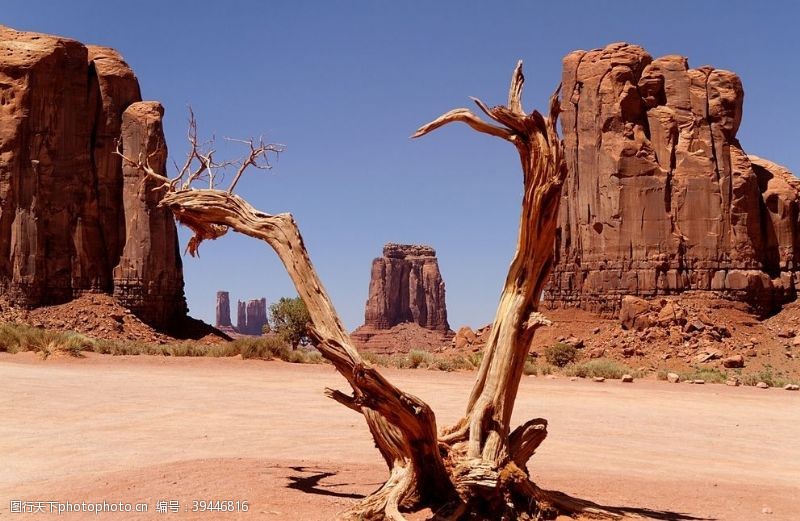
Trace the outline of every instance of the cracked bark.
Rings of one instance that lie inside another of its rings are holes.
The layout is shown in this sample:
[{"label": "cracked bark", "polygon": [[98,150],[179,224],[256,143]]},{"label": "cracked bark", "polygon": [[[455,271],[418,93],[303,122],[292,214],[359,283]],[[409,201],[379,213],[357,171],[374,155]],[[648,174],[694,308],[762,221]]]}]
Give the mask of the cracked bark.
[{"label": "cracked bark", "polygon": [[476,105],[497,124],[487,123],[467,109],[455,109],[419,129],[412,137],[419,137],[451,122],[463,122],[477,131],[507,140],[517,148],[523,172],[524,191],[517,247],[508,273],[482,363],[463,419],[439,433],[434,412],[424,401],[393,386],[379,371],[364,361],[354,347],[309,258],[297,225],[290,214],[273,215],[258,211],[234,193],[212,189],[191,189],[152,171],[168,190],[161,204],[170,207],[177,220],[195,232],[187,250],[194,255],[203,240],[216,239],[231,229],[266,242],[278,255],[312,317],[308,328],[321,353],[348,382],[353,394],[329,388],[324,393],[334,401],[362,415],[389,470],[389,477],[381,488],[340,515],[342,519],[402,521],[402,512],[431,508],[436,519],[535,519],[555,517],[558,513],[590,512],[596,516],[619,517],[572,498],[539,489],[529,478],[526,464],[547,435],[547,421],[538,417],[512,430],[511,417],[525,361],[535,330],[548,322],[537,311],[542,290],[551,268],[562,184],[567,172],[556,124],[559,111],[558,91],[552,96],[547,118],[536,111],[526,114],[521,105],[523,78],[521,61],[514,70],[507,105],[489,108],[477,99]]}]

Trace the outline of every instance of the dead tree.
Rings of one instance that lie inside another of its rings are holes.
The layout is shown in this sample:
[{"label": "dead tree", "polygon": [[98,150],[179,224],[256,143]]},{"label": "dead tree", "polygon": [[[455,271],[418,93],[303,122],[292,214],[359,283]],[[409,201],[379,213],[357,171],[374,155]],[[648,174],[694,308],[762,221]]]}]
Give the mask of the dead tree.
[{"label": "dead tree", "polygon": [[346,379],[353,392],[325,389],[328,397],[363,415],[378,449],[389,468],[389,477],[382,487],[341,515],[342,519],[377,520],[403,520],[402,512],[431,508],[436,519],[548,519],[560,513],[590,512],[598,517],[612,514],[587,507],[586,503],[538,488],[529,478],[527,463],[547,434],[547,421],[537,418],[512,429],[511,416],[525,362],[535,330],[548,322],[537,310],[541,292],[552,266],[554,238],[562,183],[566,174],[563,147],[555,128],[559,110],[558,91],[551,98],[548,116],[522,110],[521,95],[524,80],[521,61],[513,72],[507,105],[490,108],[477,99],[474,103],[495,123],[488,123],[467,109],[455,109],[419,129],[413,137],[420,137],[450,122],[464,122],[477,131],[507,140],[515,146],[521,160],[524,188],[518,244],[508,273],[484,357],[463,418],[453,426],[439,430],[433,410],[424,401],[395,387],[358,354],[311,262],[296,222],[290,214],[271,215],[257,210],[231,191],[247,166],[261,165],[274,147],[249,141],[250,155],[237,163],[239,167],[229,190],[191,188],[203,173],[214,183],[221,164],[215,164],[211,153],[199,151],[193,117],[190,126],[191,153],[178,177],[171,179],[150,169],[145,158],[122,158],[163,183],[157,188],[166,190],[161,203],[171,208],[177,220],[195,232],[187,250],[194,255],[203,240],[216,239],[231,229],[266,242],[278,254],[311,316],[309,330],[324,358]]}]

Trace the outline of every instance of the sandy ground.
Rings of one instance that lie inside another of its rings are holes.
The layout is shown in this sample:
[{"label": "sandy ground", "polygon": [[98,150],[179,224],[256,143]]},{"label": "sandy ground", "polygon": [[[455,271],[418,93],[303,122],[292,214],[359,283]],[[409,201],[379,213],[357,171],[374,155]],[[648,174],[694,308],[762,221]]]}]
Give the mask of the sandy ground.
[{"label": "sandy ground", "polygon": [[[330,366],[301,366],[281,362],[151,357],[114,357],[89,354],[88,358],[39,361],[34,354],[0,355],[0,519],[223,519],[326,520],[379,485],[386,473],[360,416],[322,397],[324,386],[345,387]],[[630,384],[527,377],[522,383],[515,413],[518,421],[538,416],[550,419],[550,435],[531,462],[534,479],[540,484],[607,506],[622,507],[657,519],[800,520],[800,393],[709,385],[701,386],[645,381]],[[473,374],[418,370],[386,370],[393,382],[427,400],[436,410],[441,424],[452,422],[462,411]],[[44,501],[147,502],[148,514],[11,514],[11,500]],[[192,512],[194,500],[248,500],[247,513]],[[155,513],[158,501],[180,501],[178,513]]]}]

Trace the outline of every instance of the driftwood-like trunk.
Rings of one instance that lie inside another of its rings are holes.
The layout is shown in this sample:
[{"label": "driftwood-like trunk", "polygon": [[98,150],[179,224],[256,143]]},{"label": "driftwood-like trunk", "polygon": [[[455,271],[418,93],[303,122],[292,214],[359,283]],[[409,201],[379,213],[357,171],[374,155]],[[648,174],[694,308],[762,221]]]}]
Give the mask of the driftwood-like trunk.
[{"label": "driftwood-like trunk", "polygon": [[196,233],[188,248],[193,254],[202,240],[215,239],[231,229],[268,243],[277,253],[305,303],[311,318],[310,331],[323,355],[349,383],[353,394],[327,389],[327,396],[363,415],[390,473],[385,485],[343,514],[342,519],[403,520],[401,512],[430,507],[437,519],[547,519],[559,512],[587,511],[586,505],[565,496],[542,491],[529,480],[526,464],[546,435],[547,421],[540,419],[531,420],[513,430],[510,422],[523,368],[535,330],[547,322],[537,311],[539,299],[552,262],[554,237],[562,182],[566,173],[562,145],[555,129],[559,107],[556,93],[551,100],[548,117],[523,111],[520,99],[524,79],[520,62],[514,71],[507,105],[491,108],[476,100],[478,107],[498,125],[486,123],[467,109],[457,109],[420,128],[413,137],[419,137],[445,124],[462,121],[480,132],[503,138],[515,145],[520,157],[525,182],[519,237],[484,356],[464,417],[455,426],[438,431],[434,412],[425,402],[395,387],[374,368],[365,362],[355,349],[311,263],[297,225],[290,214],[271,215],[258,211],[230,191],[188,189],[154,172],[148,172],[165,182],[166,194],[161,203],[170,207],[178,220]]}]

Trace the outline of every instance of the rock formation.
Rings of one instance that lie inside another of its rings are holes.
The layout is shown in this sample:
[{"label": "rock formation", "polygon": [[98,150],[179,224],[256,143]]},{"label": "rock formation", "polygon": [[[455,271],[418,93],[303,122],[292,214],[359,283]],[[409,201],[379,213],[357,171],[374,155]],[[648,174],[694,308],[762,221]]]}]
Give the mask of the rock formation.
[{"label": "rock formation", "polygon": [[141,172],[122,168],[120,158],[112,153],[121,134],[123,149],[134,154],[140,150],[152,153],[151,164],[161,169],[167,156],[160,122],[163,110],[157,103],[140,103],[139,85],[132,71],[116,52],[106,48],[87,46],[69,39],[0,27],[0,292],[17,305],[29,308],[66,302],[88,291],[112,294],[149,324],[163,328],[186,313],[181,262],[174,222],[168,211],[156,207],[161,194],[143,185]]},{"label": "rock formation", "polygon": [[[439,338],[450,338],[453,334],[448,324],[445,297],[445,286],[440,273],[435,251],[432,247],[421,245],[405,245],[390,243],[384,246],[382,257],[374,259],[372,265],[368,299],[366,304],[365,323],[353,333],[354,340],[364,346],[376,335],[402,324],[412,324],[426,330],[435,332],[436,344]],[[425,343],[430,344],[430,335],[422,334],[426,339]],[[412,344],[408,349],[415,348]],[[408,336],[406,329],[404,335]]]},{"label": "rock formation", "polygon": [[445,286],[440,274],[435,252],[430,246],[414,245],[404,245],[389,243],[383,247],[383,256],[373,260],[368,298],[365,314],[365,325],[377,329],[387,329],[404,322],[413,322],[424,328],[443,332],[449,330],[445,300]]},{"label": "rock formation", "polygon": [[268,324],[267,313],[267,304],[265,298],[246,301],[237,301],[237,322],[236,331],[241,334],[252,335],[263,335],[265,326]]},{"label": "rock formation", "polygon": [[692,290],[723,292],[767,311],[795,297],[799,255],[798,240],[798,181],[784,168],[746,154],[735,136],[742,118],[743,87],[736,74],[706,66],[691,70],[685,57],[672,55],[654,59],[639,46],[619,43],[598,50],[573,52],[564,59],[562,86],[562,125],[569,173],[563,193],[554,271],[544,299],[550,306],[579,306],[593,311],[610,312],[618,310],[622,294],[649,297]]},{"label": "rock formation", "polygon": [[232,327],[230,312],[230,301],[229,292],[225,291],[218,291],[216,298],[216,321],[215,326],[218,328],[228,328]]}]

